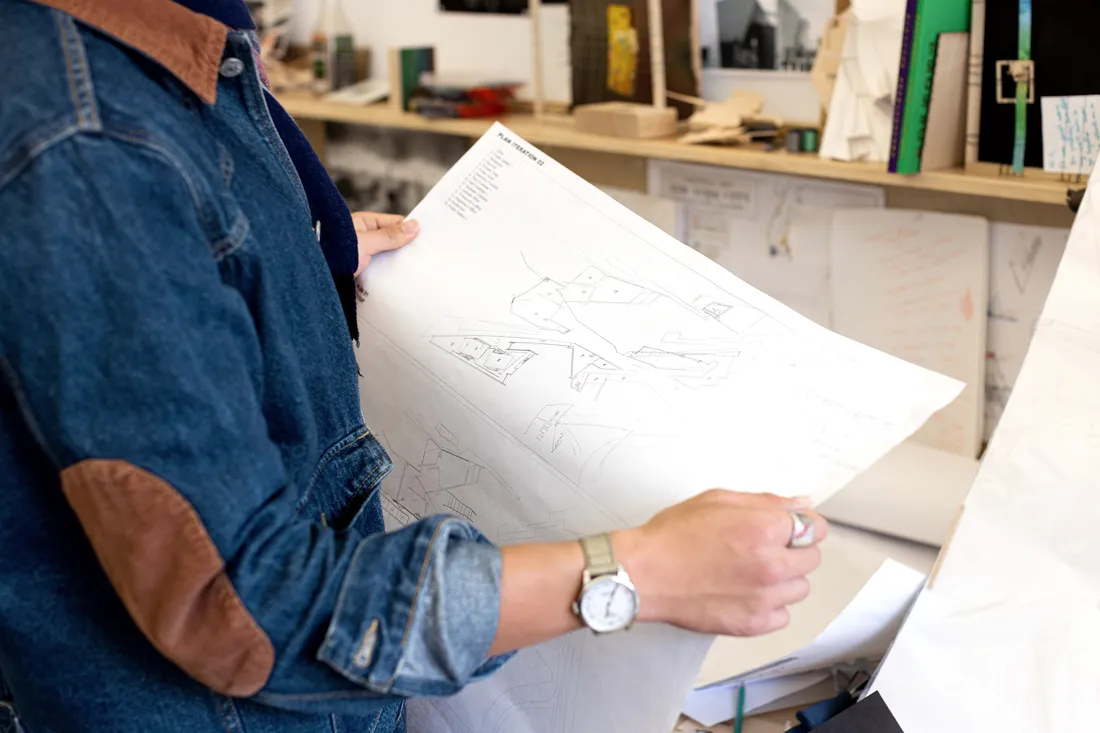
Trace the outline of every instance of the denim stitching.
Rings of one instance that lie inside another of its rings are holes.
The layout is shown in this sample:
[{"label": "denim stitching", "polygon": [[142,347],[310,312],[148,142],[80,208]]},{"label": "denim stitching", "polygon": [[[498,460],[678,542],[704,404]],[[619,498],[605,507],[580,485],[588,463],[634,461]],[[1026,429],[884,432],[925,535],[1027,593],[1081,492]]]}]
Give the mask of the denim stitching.
[{"label": "denim stitching", "polygon": [[219,143],[221,156],[220,167],[224,182],[227,186],[231,185],[233,176],[235,171],[235,162],[227,148]]},{"label": "denim stitching", "polygon": [[24,144],[27,148],[26,153],[17,164],[13,165],[7,174],[0,174],[0,190],[2,190],[15,179],[18,175],[44,152],[55,145],[78,133],[81,129],[79,123],[75,125],[70,123],[67,115],[63,120],[63,124],[55,129],[54,127],[41,128],[25,138]]},{"label": "denim stitching", "polygon": [[296,507],[296,512],[300,512],[307,504],[317,480],[321,474],[336,457],[350,447],[368,437],[372,433],[365,426],[361,426],[362,430],[358,432],[354,431],[333,444],[323,453],[303,494]]},{"label": "denim stitching", "polygon": [[[453,523],[452,520],[443,519],[436,527],[425,554],[417,584],[410,605],[407,623],[400,645],[403,649],[406,646],[414,619],[416,607],[432,556],[433,550],[442,529],[446,526]],[[387,690],[392,688],[392,684],[398,675],[404,655],[402,654],[390,678],[385,684]]]},{"label": "denim stitching", "polygon": [[66,77],[72,103],[77,114],[78,126],[83,129],[87,124],[83,115],[83,109],[76,86],[73,74],[73,63],[71,57],[72,50],[68,41],[68,26],[66,22],[72,23],[71,18],[60,11],[54,10],[53,15],[58,29],[60,45],[64,58],[64,63],[66,70]]},{"label": "denim stitching", "polygon": [[353,495],[357,495],[365,488],[367,484],[375,478],[386,466],[387,461],[380,461],[375,467],[373,471],[360,481],[356,486],[353,492]]},{"label": "denim stitching", "polygon": [[[159,157],[174,169],[183,179],[192,198],[192,202],[208,240],[208,245],[216,256],[219,244],[226,241],[225,237],[210,241],[211,232],[217,229],[203,197],[200,188],[179,159],[167,148],[161,145],[144,131],[132,128],[120,129],[107,128],[104,132],[111,137],[139,146]],[[223,251],[222,256],[227,253]]]},{"label": "denim stitching", "polygon": [[243,730],[243,726],[236,709],[236,707],[232,700],[223,696],[217,695],[215,701],[222,724],[227,733],[241,733]]},{"label": "denim stitching", "polygon": [[372,725],[370,729],[370,733],[375,733],[381,717],[382,711],[383,710],[379,709],[376,714],[375,718]]},{"label": "denim stitching", "polygon": [[237,218],[228,235],[216,241],[211,244],[214,259],[219,262],[238,248],[247,237],[250,231],[250,224],[243,212],[239,212]]},{"label": "denim stitching", "polygon": [[83,42],[71,16],[64,16],[65,32],[72,50],[72,58],[76,65],[71,72],[71,82],[75,86],[82,109],[88,116],[88,124],[91,129],[101,129],[101,124],[95,102],[95,95]]},{"label": "denim stitching", "polygon": [[369,700],[379,700],[379,692],[368,690],[349,690],[320,693],[308,693],[292,694],[259,692],[250,699],[260,703],[273,705],[321,702],[335,702]]},{"label": "denim stitching", "polygon": [[176,156],[155,140],[146,132],[140,129],[129,128],[125,129],[109,129],[104,131],[109,135],[123,141],[139,146],[156,155],[173,168],[182,176],[187,186],[192,198],[193,205],[199,217],[205,233],[209,236],[211,228],[211,223],[198,186]]}]

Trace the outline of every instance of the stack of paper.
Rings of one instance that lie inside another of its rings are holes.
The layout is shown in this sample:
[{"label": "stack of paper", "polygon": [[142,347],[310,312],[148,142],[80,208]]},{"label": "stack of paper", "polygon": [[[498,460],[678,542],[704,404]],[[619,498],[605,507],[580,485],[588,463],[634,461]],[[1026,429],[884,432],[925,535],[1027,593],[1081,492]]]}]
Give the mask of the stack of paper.
[{"label": "stack of paper", "polygon": [[1100,508],[1100,421],[1100,252],[1100,204],[1096,185],[1090,185],[1013,394],[988,450],[952,541],[945,547],[940,568],[916,604],[874,684],[906,733],[933,733],[995,729],[1003,733],[1024,733],[1083,730],[1093,727],[1100,676],[1100,534],[1096,531]]},{"label": "stack of paper", "polygon": [[[416,244],[371,263],[361,308],[361,391],[365,416],[394,459],[395,469],[383,486],[383,507],[392,525],[444,510],[468,517],[494,541],[563,540],[644,522],[664,508],[714,486],[825,498],[848,483],[959,394],[961,384],[828,332],[760,293],[601,193],[498,124],[493,126],[412,213],[422,227]],[[599,733],[609,730],[666,733],[672,728],[713,639],[655,623],[605,638],[582,631],[521,652],[502,672],[451,699],[422,702],[411,710],[419,730]],[[816,602],[834,604],[830,581],[819,589]],[[836,556],[836,565],[867,560]],[[838,613],[854,593],[835,604]]]},{"label": "stack of paper", "polygon": [[687,698],[682,712],[706,726],[734,718],[737,687],[747,685],[746,714],[770,709],[771,703],[802,692],[808,700],[831,698],[837,691],[818,684],[825,679],[832,681],[831,670],[837,665],[863,660],[876,663],[885,653],[933,565],[936,555],[935,550],[877,538],[856,530],[834,526],[823,565],[811,578],[816,596],[813,603],[794,608],[791,626],[775,634],[751,639],[721,638],[713,645],[696,681],[700,687]]}]

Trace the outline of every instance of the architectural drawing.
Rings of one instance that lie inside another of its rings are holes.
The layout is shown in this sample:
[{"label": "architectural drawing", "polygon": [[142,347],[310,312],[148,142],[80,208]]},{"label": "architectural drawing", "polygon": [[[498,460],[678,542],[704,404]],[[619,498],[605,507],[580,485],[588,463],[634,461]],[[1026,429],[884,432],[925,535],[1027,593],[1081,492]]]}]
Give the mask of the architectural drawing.
[{"label": "architectural drawing", "polygon": [[[719,298],[700,295],[690,301],[614,276],[595,266],[590,266],[563,283],[546,277],[511,300],[510,312],[520,320],[539,329],[540,337],[498,336],[501,330],[515,330],[515,325],[477,332],[477,328],[430,336],[431,343],[501,384],[546,350],[563,348],[571,350],[569,378],[573,390],[596,397],[606,384],[648,380],[652,375],[692,388],[715,386],[727,378],[736,359],[752,357],[745,351],[760,343],[753,331],[768,319],[761,311],[726,293]],[[621,359],[611,360],[572,341],[579,332],[591,332],[611,345]]]},{"label": "architectural drawing", "polygon": [[545,406],[532,421],[525,434],[525,442],[536,450],[541,457],[576,483],[581,484],[585,472],[590,465],[597,464],[632,433],[629,428],[608,424],[606,418],[573,414],[576,406],[567,404]]},{"label": "architectural drawing", "polygon": [[536,352],[523,349],[515,348],[513,343],[501,338],[452,335],[444,335],[431,338],[432,344],[444,349],[482,373],[502,383],[506,382],[508,377],[515,373],[522,365],[535,356]]},{"label": "architectural drawing", "polygon": [[[435,511],[468,515],[485,535],[500,542],[553,540],[639,525],[661,510],[710,486],[758,487],[785,495],[808,494],[818,503],[867,468],[957,395],[961,385],[901,361],[883,359],[800,318],[616,205],[510,132],[496,124],[410,215],[424,223],[417,246],[378,260],[367,274],[371,295],[361,309],[360,392],[365,414],[397,466],[381,487],[387,523],[406,522]],[[601,638],[579,632],[525,651],[499,672],[446,699],[416,701],[433,716],[409,728],[445,733],[597,733],[608,730],[659,733],[669,730],[713,640],[666,624],[638,624],[630,633]],[[499,161],[497,188],[475,218],[457,215],[448,202],[492,155]]]},{"label": "architectural drawing", "polygon": [[479,496],[510,496],[518,502],[518,496],[493,468],[474,453],[460,446],[453,432],[440,423],[431,431],[424,429],[411,412],[406,412],[402,445],[398,446],[393,438],[383,433],[380,437],[394,463],[394,469],[387,481],[390,490],[384,495],[383,507],[387,516],[400,526],[435,514],[450,513],[474,522],[479,514],[473,506]]}]

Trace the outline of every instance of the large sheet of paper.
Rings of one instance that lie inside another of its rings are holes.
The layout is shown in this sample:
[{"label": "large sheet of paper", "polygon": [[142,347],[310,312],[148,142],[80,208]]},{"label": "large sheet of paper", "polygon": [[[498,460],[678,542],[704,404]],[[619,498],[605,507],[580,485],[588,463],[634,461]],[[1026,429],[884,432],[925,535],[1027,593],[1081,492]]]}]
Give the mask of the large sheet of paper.
[{"label": "large sheet of paper", "polygon": [[987,360],[985,439],[989,440],[1001,417],[1021,368],[1041,312],[1065,249],[1069,234],[1067,229],[992,223],[991,228],[990,269],[990,294]]},{"label": "large sheet of paper", "polygon": [[[360,367],[364,414],[397,466],[382,487],[388,522],[398,525],[438,511],[468,517],[494,541],[560,540],[644,522],[661,509],[713,486],[825,498],[907,436],[960,392],[960,383],[829,333],[761,294],[589,185],[499,125],[492,127],[411,213],[422,225],[415,245],[375,259],[362,286]],[[712,639],[654,623],[602,639],[582,632],[524,651],[499,674],[454,698],[423,703],[414,714],[428,717],[420,730],[527,733],[665,732],[670,729]]]},{"label": "large sheet of paper", "polygon": [[[809,577],[814,593],[809,602],[791,607],[791,624],[779,632],[760,637],[746,638],[720,637],[713,643],[694,683],[700,688],[735,680],[762,679],[830,668],[834,664],[874,652],[881,656],[933,564],[937,552],[932,548],[834,524],[824,545],[822,565]],[[857,639],[853,631],[865,635]]]},{"label": "large sheet of paper", "polygon": [[945,548],[939,572],[918,600],[874,683],[906,733],[995,730],[1001,733],[1025,733],[1084,730],[1094,727],[1100,679],[1100,502],[1100,262],[1097,185],[1090,185],[1011,399],[986,454],[952,541]]},{"label": "large sheet of paper", "polygon": [[882,188],[774,174],[753,173],[732,169],[651,159],[648,166],[649,190],[654,196],[679,202],[685,208],[685,243],[722,265],[746,282],[826,328],[831,325],[830,260],[830,230],[833,212],[839,209],[881,208],[886,204]]},{"label": "large sheet of paper", "polygon": [[833,218],[832,255],[833,327],[839,333],[965,382],[967,386],[960,398],[930,420],[914,439],[934,447],[977,458],[983,439],[986,332],[989,291],[989,233],[987,220],[974,217],[899,210],[838,211]]},{"label": "large sheet of paper", "polygon": [[966,496],[970,490],[978,470],[979,460],[930,447],[911,440],[899,446],[820,506],[817,510],[831,521],[939,548],[946,540]]}]

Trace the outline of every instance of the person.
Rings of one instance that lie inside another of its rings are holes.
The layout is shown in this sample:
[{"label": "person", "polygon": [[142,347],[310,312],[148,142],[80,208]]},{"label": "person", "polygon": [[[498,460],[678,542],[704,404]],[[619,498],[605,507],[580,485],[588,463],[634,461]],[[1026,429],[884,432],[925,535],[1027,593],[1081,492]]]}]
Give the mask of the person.
[{"label": "person", "polygon": [[772,632],[788,623],[788,606],[805,599],[827,525],[801,501],[714,489],[666,510],[642,526],[576,541],[496,547],[460,517],[429,517],[396,531],[384,532],[379,492],[390,461],[361,416],[355,359],[354,277],[373,255],[411,242],[417,225],[394,216],[348,213],[301,134],[266,90],[246,7],[237,0],[0,0],[0,323],[0,727],[32,733],[74,731],[354,731],[386,733],[405,730],[405,698],[450,695],[499,669],[515,650],[579,630],[626,634],[634,622],[662,622],[704,632],[749,635]]}]

